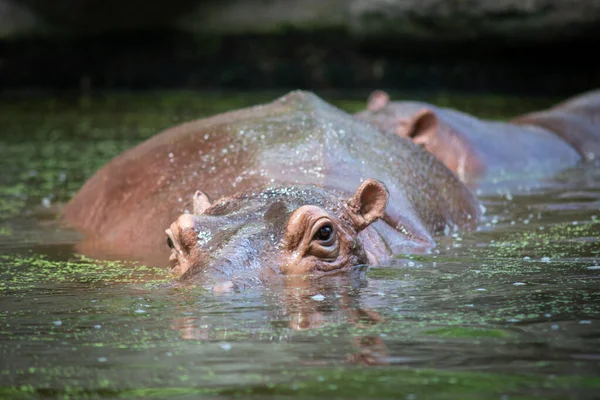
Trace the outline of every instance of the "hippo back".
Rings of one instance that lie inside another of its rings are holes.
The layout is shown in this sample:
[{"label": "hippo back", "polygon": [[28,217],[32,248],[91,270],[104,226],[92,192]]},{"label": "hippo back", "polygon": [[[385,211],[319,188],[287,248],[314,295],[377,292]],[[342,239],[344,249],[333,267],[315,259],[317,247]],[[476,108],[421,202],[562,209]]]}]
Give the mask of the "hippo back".
[{"label": "hippo back", "polygon": [[541,127],[555,133],[577,150],[584,160],[592,160],[600,157],[600,90],[594,90],[564,101],[547,110],[528,114],[515,118],[510,122],[521,125],[531,125]]}]

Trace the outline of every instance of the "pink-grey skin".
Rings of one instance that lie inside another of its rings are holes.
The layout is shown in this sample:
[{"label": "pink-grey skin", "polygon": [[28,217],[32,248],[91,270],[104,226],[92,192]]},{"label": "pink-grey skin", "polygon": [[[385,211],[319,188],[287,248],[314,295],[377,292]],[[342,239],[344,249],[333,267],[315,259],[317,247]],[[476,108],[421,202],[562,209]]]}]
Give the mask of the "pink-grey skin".
[{"label": "pink-grey skin", "polygon": [[170,262],[173,272],[183,281],[200,281],[217,291],[267,283],[280,276],[305,276],[318,277],[347,272],[357,265],[376,265],[399,253],[426,252],[435,246],[434,235],[475,227],[480,215],[480,206],[470,191],[436,158],[409,140],[385,133],[332,106],[311,93],[296,91],[267,104],[226,113],[180,125],[159,134],[116,157],[90,178],[66,207],[64,215],[68,224],[83,232],[86,237],[77,249],[90,256],[128,258],[154,265]]},{"label": "pink-grey skin", "polygon": [[565,101],[547,110],[528,114],[505,122],[484,120],[459,111],[440,107],[426,103],[410,101],[391,101],[387,92],[376,90],[369,97],[366,110],[355,114],[357,118],[367,121],[385,132],[391,132],[401,137],[409,138],[414,142],[423,146],[440,160],[464,182],[473,187],[484,178],[490,176],[496,177],[500,174],[516,176],[531,175],[537,179],[554,176],[560,170],[600,157],[600,91],[592,91]]}]

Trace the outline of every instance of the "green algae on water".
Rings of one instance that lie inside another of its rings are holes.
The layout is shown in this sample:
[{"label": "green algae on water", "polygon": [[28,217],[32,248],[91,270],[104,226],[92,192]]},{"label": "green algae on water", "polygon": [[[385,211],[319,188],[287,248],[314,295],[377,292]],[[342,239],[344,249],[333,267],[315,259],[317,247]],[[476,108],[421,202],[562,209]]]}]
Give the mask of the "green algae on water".
[{"label": "green algae on water", "polygon": [[44,255],[25,257],[20,256],[0,255],[0,263],[3,269],[0,284],[0,291],[18,291],[36,287],[42,282],[65,283],[84,283],[88,284],[101,283],[111,284],[120,283],[142,283],[157,284],[169,282],[173,279],[167,269],[146,266],[135,263],[116,261],[104,261],[96,260],[83,256],[78,256],[70,261],[58,261],[50,260]]},{"label": "green algae on water", "polygon": [[589,256],[594,257],[600,256],[600,248],[596,244],[596,239],[600,234],[600,222],[593,220],[579,223],[569,222],[563,222],[551,226],[546,230],[535,230],[511,234],[509,240],[501,240],[490,244],[490,249],[495,257],[514,257],[518,255],[525,257],[539,257],[546,254],[546,258],[557,258]]},{"label": "green algae on water", "polygon": [[445,327],[442,328],[427,330],[424,333],[429,335],[452,338],[506,338],[512,336],[509,332],[499,329],[470,328],[464,327]]},{"label": "green algae on water", "polygon": [[[503,398],[520,399],[537,398],[541,391],[545,399],[564,398],[564,394],[570,387],[585,388],[589,390],[600,390],[600,379],[574,376],[550,377],[437,370],[433,369],[416,369],[410,370],[398,368],[382,367],[370,369],[346,367],[324,370],[314,369],[290,373],[293,383],[269,384],[243,389],[226,389],[221,391],[221,395],[233,395],[249,397],[282,396],[292,396],[302,398],[393,398],[434,399]],[[531,396],[515,394],[534,390],[536,394]],[[562,391],[557,394],[554,390]]]}]

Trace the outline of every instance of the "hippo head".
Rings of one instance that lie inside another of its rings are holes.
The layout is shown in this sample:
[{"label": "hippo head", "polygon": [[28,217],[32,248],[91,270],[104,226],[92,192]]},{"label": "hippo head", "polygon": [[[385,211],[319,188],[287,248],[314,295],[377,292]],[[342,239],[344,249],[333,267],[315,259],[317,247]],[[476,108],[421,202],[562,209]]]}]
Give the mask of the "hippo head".
[{"label": "hippo head", "polygon": [[194,214],[182,214],[166,231],[168,244],[171,249],[170,261],[174,272],[184,279],[199,278],[215,290],[243,287],[268,280],[277,275],[302,275],[321,276],[347,271],[354,266],[368,263],[367,252],[358,234],[384,215],[388,194],[387,190],[383,184],[373,179],[368,179],[362,183],[355,193],[348,198],[338,193],[312,186],[271,187],[256,191],[243,193],[222,199],[212,204],[202,192],[196,192],[194,200]]}]

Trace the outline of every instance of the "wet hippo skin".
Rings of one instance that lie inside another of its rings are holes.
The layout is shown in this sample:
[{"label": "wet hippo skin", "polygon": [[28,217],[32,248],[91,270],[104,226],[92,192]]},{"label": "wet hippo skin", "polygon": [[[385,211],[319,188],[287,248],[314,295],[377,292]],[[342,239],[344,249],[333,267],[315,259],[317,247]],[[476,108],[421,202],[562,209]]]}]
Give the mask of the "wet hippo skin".
[{"label": "wet hippo skin", "polygon": [[464,182],[471,184],[476,183],[483,177],[500,172],[507,174],[517,174],[530,173],[538,178],[551,176],[568,167],[600,157],[600,90],[589,92],[565,101],[547,110],[518,117],[507,122],[487,121],[455,110],[438,107],[431,104],[408,101],[391,101],[384,91],[374,91],[369,98],[366,111],[355,114],[357,118],[368,121],[382,130],[406,137],[423,146],[440,160]]},{"label": "wet hippo skin", "polygon": [[347,270],[357,264],[376,264],[397,253],[426,251],[434,246],[433,237],[437,234],[474,227],[479,217],[479,205],[468,189],[434,156],[409,140],[385,133],[332,106],[311,93],[295,91],[268,104],[231,112],[177,126],[157,135],[116,157],[89,179],[67,206],[64,213],[67,223],[86,234],[78,250],[93,256],[114,256],[139,260],[151,264],[171,263],[174,272],[185,279],[199,277],[206,281],[233,287],[265,281],[276,275],[325,275]]}]

